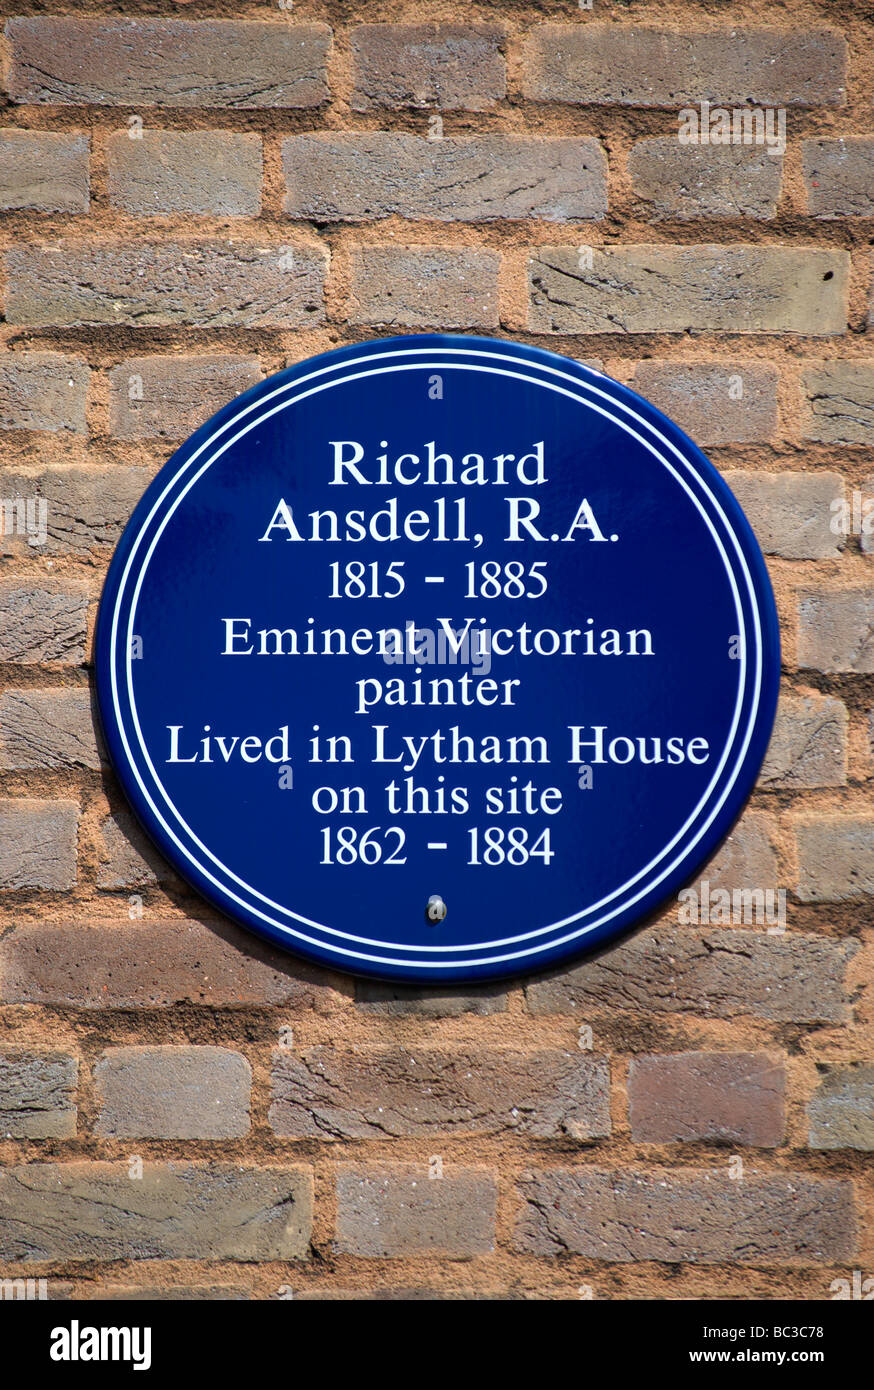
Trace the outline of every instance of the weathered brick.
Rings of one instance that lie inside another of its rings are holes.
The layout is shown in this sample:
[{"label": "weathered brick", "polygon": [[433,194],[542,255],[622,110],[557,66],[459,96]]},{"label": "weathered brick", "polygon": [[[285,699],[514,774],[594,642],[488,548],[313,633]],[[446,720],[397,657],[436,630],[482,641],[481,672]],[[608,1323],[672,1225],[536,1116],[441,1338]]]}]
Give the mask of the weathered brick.
[{"label": "weathered brick", "polygon": [[829,1067],[808,1105],[809,1133],[808,1144],[815,1149],[854,1149],[874,1152],[874,1065],[856,1065],[848,1067]]},{"label": "weathered brick", "polygon": [[8,210],[25,209],[48,212],[87,212],[89,207],[89,139],[87,135],[74,135],[5,128],[0,133],[0,208]]},{"label": "weathered brick", "polygon": [[[874,282],[872,282],[869,294],[869,300],[867,321],[867,325],[869,329],[874,325]],[[872,259],[869,255],[868,261],[869,271],[872,264]]]},{"label": "weathered brick", "polygon": [[208,1168],[189,1163],[144,1163],[141,1179],[131,1179],[126,1162],[29,1163],[0,1171],[0,1258],[12,1261],[55,1260],[207,1259],[280,1260],[307,1257],[312,1219],[312,1182],[309,1169],[212,1165]]},{"label": "weathered brick", "polygon": [[633,1058],[630,1065],[628,1087],[631,1136],[635,1142],[670,1142],[679,1141],[775,1147],[783,1142],[785,1126],[785,1073],[783,1065],[762,1054],[691,1052]]},{"label": "weathered brick", "polygon": [[259,215],[261,206],[262,153],[260,136],[246,133],[159,131],[143,130],[136,140],[123,131],[110,137],[107,150],[109,199],[112,205],[135,215],[186,213],[227,217]]},{"label": "weathered brick", "polygon": [[834,591],[802,591],[798,597],[798,666],[829,673],[844,672],[870,673],[874,670],[874,596],[870,589]]},{"label": "weathered brick", "polygon": [[835,139],[816,139],[803,141],[803,170],[809,212],[819,217],[874,216],[874,139],[870,136],[852,136]]},{"label": "weathered brick", "polygon": [[849,258],[846,252],[828,249],[741,245],[666,246],[661,244],[628,246],[593,251],[591,270],[573,246],[541,247],[529,261],[530,298],[529,327],[537,333],[636,333],[701,331],[747,333],[789,332],[816,335],[838,334],[846,330]]},{"label": "weathered brick", "polygon": [[94,1080],[99,1111],[94,1132],[108,1137],[140,1137],[174,1139],[227,1139],[245,1135],[250,1128],[249,1113],[252,1076],[250,1064],[240,1054],[226,1048],[210,1046],[114,1047],[105,1052],[94,1067]]},{"label": "weathered brick", "polygon": [[692,363],[649,360],[637,364],[632,386],[665,413],[701,445],[714,446],[770,440],[776,432],[778,371],[771,367],[750,362],[737,362],[726,365],[704,362]]},{"label": "weathered brick", "polygon": [[847,779],[847,735],[848,717],[845,705],[838,699],[819,695],[803,696],[783,694],[780,698],[775,726],[759,779],[759,785],[767,788],[786,789],[838,786],[845,784]]},{"label": "weathered brick", "polygon": [[503,31],[491,25],[442,24],[411,25],[369,24],[353,28],[351,35],[354,81],[351,103],[353,110],[366,111],[374,108],[431,107],[474,110],[485,110],[506,95],[505,63],[501,52]]},{"label": "weathered brick", "polygon": [[498,294],[499,254],[488,250],[462,250],[421,247],[413,248],[368,246],[355,250],[352,260],[352,305],[349,317],[353,323],[439,328],[494,327],[498,325]]},{"label": "weathered brick", "polygon": [[[113,548],[152,476],[149,470],[133,466],[108,466],[95,471],[75,468],[54,468],[35,476],[0,472],[0,498],[30,500],[34,510],[34,523],[39,524],[36,508],[44,501],[45,535],[36,539],[41,554],[86,556]],[[7,534],[0,536],[0,552],[26,551],[31,545],[25,530],[26,517],[15,519],[14,527],[7,526]]]},{"label": "weathered brick", "polygon": [[21,665],[79,666],[84,662],[87,629],[88,593],[84,588],[49,589],[25,587],[20,585],[0,585],[0,661]]},{"label": "weathered brick", "polygon": [[355,1003],[363,1011],[391,1017],[415,1016],[428,1017],[456,1017],[464,1014],[487,1015],[506,1012],[508,995],[500,985],[483,985],[472,991],[460,987],[430,988],[358,978],[355,982]]},{"label": "weathered brick", "polygon": [[0,799],[0,890],[32,889],[65,890],[75,886],[79,809],[77,803],[69,800],[46,801],[27,798]]},{"label": "weathered brick", "polygon": [[701,877],[706,878],[711,887],[730,891],[758,886],[766,888],[776,884],[778,879],[778,866],[775,848],[777,829],[774,818],[764,813],[747,809],[706,867]]},{"label": "weathered brick", "polygon": [[92,1290],[84,1289],[76,1296],[86,1299],[92,1298],[102,1301],[242,1301],[251,1298],[251,1288],[236,1285],[218,1284],[202,1285],[174,1284],[164,1288],[142,1285],[101,1284]]},{"label": "weathered brick", "polygon": [[822,363],[802,372],[802,382],[806,403],[806,417],[803,428],[804,437],[826,443],[874,445],[874,361]]},{"label": "weathered brick", "polygon": [[705,98],[715,103],[812,106],[844,104],[847,45],[841,35],[829,30],[727,29],[686,33],[638,26],[588,23],[581,25],[539,24],[533,27],[524,45],[525,94],[533,99],[579,103],[674,107],[685,102],[698,103]]},{"label": "weathered brick", "polygon": [[777,890],[771,883],[751,882],[729,890],[711,882],[705,875],[700,881],[678,892],[676,920],[680,926],[711,927],[738,926],[764,928],[777,935],[786,929],[786,913],[785,890]]},{"label": "weathered brick", "polygon": [[27,1277],[21,1276],[3,1281],[5,1299],[28,1300],[68,1301],[73,1297],[74,1287],[71,1282],[31,1275]]},{"label": "weathered brick", "polygon": [[870,475],[861,481],[861,487],[848,489],[840,505],[837,499],[832,503],[833,513],[832,526],[843,535],[858,535],[861,551],[865,554],[874,554],[874,476]]},{"label": "weathered brick", "polygon": [[681,1174],[666,1170],[653,1172],[587,1169],[558,1169],[533,1174],[519,1184],[524,1204],[516,1224],[515,1244],[518,1251],[538,1255],[575,1254],[610,1261],[658,1260],[673,1263],[775,1263],[812,1264],[849,1259],[856,1250],[856,1227],[852,1185],[849,1181],[819,1180],[797,1175],[749,1176],[739,1183],[721,1171]]},{"label": "weathered brick", "polygon": [[358,1289],[338,1287],[322,1284],[295,1290],[294,1301],[510,1301],[523,1301],[527,1299],[537,1299],[540,1295],[517,1288],[492,1290],[453,1288],[436,1289],[428,1287],[389,1287],[383,1284],[374,1289]]},{"label": "weathered brick", "polygon": [[0,770],[56,769],[81,769],[98,771],[102,765],[95,717],[92,712],[91,697],[87,690],[37,690],[7,690],[0,698]]},{"label": "weathered brick", "polygon": [[610,1134],[609,1068],[603,1059],[559,1051],[517,1052],[506,1049],[458,1049],[375,1047],[346,1052],[322,1045],[301,1053],[283,1047],[273,1052],[271,1126],[278,1135],[295,1138],[362,1138],[499,1132],[505,1130],[541,1138],[595,1139]]},{"label": "weathered brick", "polygon": [[350,134],[324,132],[289,136],[281,146],[287,189],[284,207],[289,216],[320,221],[370,221],[395,214],[415,220],[468,221],[538,218],[557,221],[603,218],[607,209],[606,160],[598,141],[588,137],[453,136],[434,141],[412,134],[371,132]]},{"label": "weathered brick", "polygon": [[139,827],[134,817],[125,811],[120,811],[104,819],[100,827],[98,881],[98,888],[117,890],[152,886],[173,879],[173,873],[166,862]]},{"label": "weathered brick", "polygon": [[830,503],[844,495],[844,484],[840,476],[830,472],[807,473],[782,471],[777,473],[728,471],[722,475],[740,503],[764,553],[788,559],[827,559],[839,556],[845,540],[831,528],[833,514]]},{"label": "weathered brick", "polygon": [[644,1014],[673,1012],[714,1018],[746,1016],[784,1022],[838,1022],[848,1017],[845,972],[859,944],[852,940],[839,941],[798,933],[782,936],[740,929],[692,931],[659,928],[642,931],[614,948],[608,954],[527,984],[526,993],[533,1014],[574,1013],[583,1020],[594,1010],[630,1010]]},{"label": "weathered brick", "polygon": [[130,242],[40,246],[15,246],[7,252],[7,318],[10,323],[43,326],[125,325],[141,327],[189,324],[199,327],[315,326],[324,320],[323,289],[326,254],[310,247],[262,246],[226,241],[205,241],[191,244],[135,241]]},{"label": "weathered brick", "polygon": [[479,1169],[452,1168],[439,1179],[429,1179],[427,1166],[399,1165],[340,1169],[337,1181],[337,1248],[340,1253],[373,1258],[411,1258],[422,1255],[459,1259],[492,1253],[494,1246],[496,1186],[492,1173]]},{"label": "weathered brick", "polygon": [[114,436],[123,439],[166,438],[185,438],[231,399],[263,379],[259,359],[226,355],[174,357],[159,355],[127,359],[110,372],[110,429]]},{"label": "weathered brick", "polygon": [[797,818],[794,823],[799,863],[798,897],[807,902],[835,902],[856,899],[874,893],[874,817],[824,813],[814,816]]},{"label": "weathered brick", "polygon": [[[87,131],[95,118],[100,129],[95,225],[86,230],[82,215],[16,211],[5,251],[41,250],[58,240],[57,277],[43,276],[36,295],[44,295],[47,317],[54,304],[73,302],[72,317],[52,337],[52,323],[14,322],[16,285],[12,284],[12,319],[0,354],[0,426],[7,444],[0,502],[38,498],[48,504],[46,544],[28,545],[28,534],[1,536],[0,554],[16,557],[5,569],[0,558],[0,698],[13,697],[13,714],[21,715],[14,698],[49,695],[83,697],[82,676],[71,674],[83,655],[104,564],[160,458],[236,393],[262,378],[253,331],[279,329],[265,362],[295,361],[341,334],[343,318],[372,331],[449,329],[495,332],[499,256],[502,296],[515,314],[521,255],[536,255],[540,242],[563,242],[582,265],[581,243],[605,242],[615,258],[630,241],[663,242],[663,255],[689,257],[688,277],[672,280],[663,263],[642,269],[634,282],[600,285],[591,301],[593,320],[605,319],[611,297],[623,331],[638,332],[637,305],[653,323],[676,312],[677,330],[692,331],[681,351],[678,338],[636,341],[641,350],[611,350],[626,360],[619,371],[606,354],[606,370],[624,380],[637,367],[636,384],[704,446],[716,445],[719,466],[743,470],[737,488],[767,547],[781,556],[784,601],[792,589],[867,592],[856,530],[830,533],[831,504],[873,472],[858,450],[874,443],[874,354],[843,353],[844,364],[815,360],[839,355],[843,338],[789,339],[790,375],[780,377],[785,420],[779,410],[775,338],[724,340],[721,352],[701,335],[741,320],[750,330],[784,334],[788,324],[833,329],[828,314],[845,303],[843,238],[808,217],[809,237],[793,235],[788,205],[777,199],[780,160],[760,148],[682,148],[671,138],[680,101],[644,121],[603,108],[542,108],[534,122],[517,120],[511,110],[524,76],[520,40],[513,52],[513,91],[494,134],[485,132],[491,123],[466,119],[465,109],[503,100],[502,42],[486,42],[478,55],[448,36],[483,32],[484,9],[464,28],[464,15],[385,12],[410,22],[357,29],[354,14],[337,55],[337,107],[326,129],[323,121],[273,118],[266,125],[244,110],[231,120],[172,106],[166,121],[133,100],[132,86],[146,63],[166,77],[177,56],[164,48],[154,61],[138,37],[130,40],[132,61],[103,69],[80,64],[74,76],[118,103],[67,112],[60,125],[34,105],[22,123],[65,130],[59,144]],[[218,1157],[233,1173],[238,1163],[300,1161],[296,1150],[327,1143],[326,1152],[350,1144],[342,1165],[354,1164],[357,1177],[398,1178],[395,1161],[405,1165],[392,1192],[364,1196],[352,1240],[361,1232],[368,1251],[359,1258],[357,1244],[335,1255],[348,1266],[292,1279],[295,1297],[474,1298],[575,1295],[581,1258],[510,1254],[520,1266],[511,1276],[488,1274],[493,1255],[475,1255],[470,1278],[456,1278],[449,1262],[469,1257],[471,1211],[483,1254],[495,1247],[494,1189],[444,1190],[428,1177],[429,1154],[442,1154],[447,1173],[442,1182],[468,1170],[497,1184],[497,1172],[511,1173],[502,1193],[499,1234],[505,1254],[520,1202],[513,1188],[522,1148],[541,1176],[551,1164],[589,1174],[581,1145],[594,1141],[599,1151],[587,1150],[596,1172],[635,1166],[627,1144],[636,1144],[642,1170],[654,1143],[700,1167],[700,1155],[784,1142],[777,1089],[762,1072],[756,1049],[793,1046],[797,1033],[822,1025],[838,1040],[819,1074],[794,1064],[792,1146],[800,1141],[796,1120],[818,1082],[861,1070],[850,1063],[866,1050],[841,1041],[835,1026],[852,1020],[867,898],[853,897],[829,917],[829,899],[820,908],[821,928],[799,927],[770,938],[760,921],[756,932],[738,914],[721,929],[714,917],[674,928],[678,905],[666,903],[656,925],[562,969],[563,982],[543,1003],[554,979],[528,981],[530,1012],[520,1012],[525,983],[437,989],[329,976],[198,910],[196,895],[176,878],[126,810],[108,816],[109,806],[121,806],[104,770],[79,771],[91,757],[70,749],[66,726],[36,729],[41,710],[32,706],[15,737],[37,764],[45,750],[29,742],[32,733],[47,737],[57,774],[36,768],[13,773],[6,795],[20,812],[26,798],[51,796],[50,782],[59,779],[57,795],[76,800],[82,786],[82,870],[96,895],[89,913],[60,907],[59,887],[39,893],[52,909],[41,914],[35,889],[0,929],[0,1008],[8,1001],[16,1023],[5,1045],[37,1054],[44,1046],[67,1052],[74,1032],[84,1028],[106,1054],[88,1087],[81,1136],[96,1127],[83,1177],[103,1146],[127,1194],[127,1155],[150,1141],[163,1169],[168,1157],[226,1148]],[[848,738],[844,705],[852,707],[855,752],[864,759],[862,724],[874,701],[864,690],[852,701],[832,677],[792,682],[795,690],[782,705],[759,785],[765,810],[748,811],[702,874],[713,891],[790,889],[797,883],[794,818],[803,809],[807,822],[836,809],[845,783]],[[802,1278],[796,1292],[829,1295],[816,1270],[780,1281],[772,1268],[797,1244],[799,1260],[807,1261],[819,1231],[805,1187],[798,1219],[783,1220],[783,1211],[759,1190],[728,1219],[728,1197],[716,1211],[687,1222],[681,1202],[665,1216],[668,1199],[656,1193],[650,1222],[642,1202],[639,1247],[656,1262],[646,1271],[616,1262],[629,1272],[595,1295],[733,1296],[742,1288],[730,1264],[753,1260],[751,1279],[757,1296],[774,1297]],[[93,1264],[74,1284],[75,1295],[104,1291],[106,1297],[174,1298],[273,1296],[286,1278],[266,1270],[258,1283],[219,1270],[220,1285],[204,1276],[208,1264],[184,1266],[168,1262],[199,1258],[209,1262],[256,1258],[219,1245],[188,1247],[190,1254],[149,1247],[139,1228],[119,1233],[128,1218],[123,1199],[101,1191],[99,1202],[109,1208],[114,1248],[92,1243],[90,1192],[84,1209],[77,1193],[62,1209],[40,1195],[39,1233],[27,1250],[62,1265],[74,1244],[89,1262],[144,1254],[161,1262],[143,1274]],[[304,330],[314,321],[325,342],[296,346],[297,333],[266,320],[282,302],[272,285],[254,294],[242,274],[228,277],[215,259],[200,263],[202,235],[210,247],[219,237],[234,264],[252,248],[298,240],[321,260],[326,222],[351,231],[340,237],[338,273],[332,279],[330,333],[321,315],[305,315]],[[837,1177],[862,1162],[862,1137],[871,1110],[870,1086],[838,1084],[821,1130],[827,1141],[846,1145],[835,1156]],[[605,1038],[634,1059],[628,1082],[631,1126],[616,1143],[609,1137],[606,1060],[576,1048],[575,1028],[589,1022],[601,1049]],[[260,231],[237,215],[254,216],[258,210],[258,178],[250,156],[259,139],[246,132],[273,130],[265,142],[270,199],[277,196],[281,146],[295,146],[286,232],[270,225],[275,205]],[[126,34],[125,23],[167,27],[195,4],[146,6],[157,12],[147,18],[115,6],[19,6],[36,23],[58,12],[106,17],[92,23]],[[725,253],[744,261],[748,252],[768,260],[751,279],[734,261],[709,281],[688,220],[674,238],[662,229],[702,215],[722,220],[724,237],[703,221],[708,240],[729,243]],[[246,1139],[244,1062],[227,1085],[201,1062],[227,1048],[260,1056],[255,1122],[269,1143]],[[195,101],[210,94],[223,101],[249,55],[235,50],[225,72],[221,63],[188,69]],[[786,427],[789,449],[806,433],[817,440],[809,484],[798,486],[803,450],[783,470],[746,446],[783,442]],[[15,827],[6,834],[0,800],[0,883],[5,859],[12,876],[47,872]],[[755,47],[735,54],[746,95],[783,80],[795,60],[795,39],[748,84]],[[73,1135],[75,1092],[65,1090],[63,1130],[35,1140],[45,1156],[81,1146]],[[117,295],[114,284],[91,274],[95,247],[130,257]],[[728,1266],[663,1278],[667,1265],[693,1270],[702,1245],[736,1242],[725,1257]],[[865,608],[846,614],[846,629],[827,636],[853,652],[874,619]],[[181,283],[166,276],[150,252],[168,243],[192,257]],[[559,343],[573,358],[605,357],[604,342],[575,329]],[[681,5],[665,12],[682,51],[699,48],[698,16],[687,39]],[[44,132],[9,133],[12,178],[17,198],[22,168],[14,162],[26,140],[43,141]],[[254,7],[273,35],[297,27],[274,3]],[[317,1240],[331,1261],[334,1193],[325,1196]],[[196,1195],[184,1204],[205,1239],[212,1237],[210,1206]],[[269,1119],[264,1046],[284,1033],[276,1056],[273,1106]],[[251,1236],[247,1213],[218,1222],[218,1241]],[[840,282],[822,281],[826,303],[803,276],[830,272],[821,247],[837,258]],[[795,1184],[782,1159],[745,1164],[771,1180]],[[603,149],[610,148],[617,200],[608,227]],[[836,193],[834,206],[864,208],[865,182],[851,176],[852,194]],[[858,297],[868,277],[865,249],[855,254],[854,328],[858,328]],[[428,111],[444,109],[446,139],[424,139]],[[769,787],[799,803],[779,829]],[[815,1149],[820,1110],[825,1113],[825,1085],[810,1104],[811,1144]],[[144,141],[129,141],[126,125],[131,109],[145,116]],[[15,1119],[36,1125],[41,1115],[26,1092]],[[89,326],[78,308],[88,295],[106,318]],[[658,1174],[671,1189],[703,1175],[681,1171]],[[564,16],[578,34],[596,35],[591,17]],[[828,1153],[802,1181],[831,1176]],[[797,415],[808,389],[811,426],[799,429]],[[759,1235],[766,1221],[780,1249],[774,1257]],[[3,1048],[0,1047],[0,1139],[14,1130],[3,1128]],[[311,1029],[309,1010],[324,1010],[331,1027]],[[183,1218],[160,1213],[171,1243]],[[38,679],[33,662],[56,662],[57,674]],[[844,1258],[828,1248],[823,1266],[840,1272]],[[30,1198],[16,1237],[30,1240]],[[123,339],[140,321],[147,325],[142,344]],[[178,1014],[192,1024],[167,1031],[159,1023]],[[564,1212],[542,1203],[542,1220],[561,1222]],[[194,23],[198,35],[228,29],[212,21]],[[406,227],[420,235],[402,236],[399,221],[381,224],[376,218],[407,217]],[[544,29],[542,16],[527,15],[525,34]],[[39,1035],[41,1017],[57,1019],[51,1038]],[[789,565],[809,566],[787,591]],[[738,236],[737,228],[774,228],[775,234]],[[359,107],[360,117],[344,127],[343,107]],[[639,236],[640,218],[653,218],[652,236]],[[614,32],[633,28],[628,18],[604,24]],[[720,1049],[700,1059],[676,1049]],[[843,817],[866,820],[854,805],[843,807]],[[728,41],[728,19],[709,19]],[[829,870],[845,876],[841,849]],[[0,1270],[11,1266],[0,1235]],[[541,216],[554,219],[554,236],[544,233]],[[668,86],[675,74],[667,65],[657,75]],[[556,299],[577,300],[556,281]],[[95,433],[95,448],[86,456],[83,440]],[[57,354],[31,352],[33,346],[58,348]],[[825,130],[829,122],[810,120],[810,130]],[[775,292],[772,255],[781,269]],[[451,237],[440,228],[469,226]],[[596,1220],[608,1205],[590,1204]],[[745,1225],[753,1229],[748,1245],[741,1243]],[[663,362],[637,361],[653,351]],[[211,1129],[213,1107],[220,1111],[218,1127]],[[432,33],[441,44],[416,43]],[[221,147],[224,167],[211,158]],[[212,5],[205,12],[218,15],[223,7]]]},{"label": "weathered brick", "polygon": [[266,948],[229,923],[205,924],[182,919],[173,921],[135,920],[89,925],[55,926],[23,921],[0,939],[0,1001],[8,1003],[47,1003],[86,1009],[168,1008],[183,1002],[215,1007],[244,1007],[277,1005],[326,1012],[339,1004],[341,983],[327,972],[312,968],[286,954]]},{"label": "weathered brick", "polygon": [[14,101],[31,103],[179,107],[283,108],[316,106],[327,98],[325,64],[332,31],[322,24],[211,21],[194,22],[166,17],[119,19],[40,17],[9,19],[5,31],[10,57],[6,88]]},{"label": "weathered brick", "polygon": [[35,1139],[73,1137],[76,1132],[77,1109],[75,1100],[78,1072],[76,1057],[54,1052],[38,1052],[15,1048],[3,1048],[0,1052],[0,1137]]},{"label": "weathered brick", "polygon": [[29,430],[53,432],[66,429],[78,433],[86,433],[86,408],[90,371],[85,361],[50,352],[0,352],[0,428],[7,430]]},{"label": "weathered brick", "polygon": [[635,196],[652,204],[653,218],[744,217],[766,220],[774,217],[781,187],[782,157],[765,146],[711,146],[680,144],[676,135],[646,139],[635,144],[629,154],[629,172]]}]

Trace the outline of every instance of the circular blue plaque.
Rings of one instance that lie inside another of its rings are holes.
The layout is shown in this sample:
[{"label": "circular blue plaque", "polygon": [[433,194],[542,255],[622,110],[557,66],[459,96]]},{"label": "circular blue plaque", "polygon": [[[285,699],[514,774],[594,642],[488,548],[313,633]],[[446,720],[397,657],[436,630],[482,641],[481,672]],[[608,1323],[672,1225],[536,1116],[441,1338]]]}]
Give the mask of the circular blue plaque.
[{"label": "circular blue plaque", "polygon": [[146,491],[117,547],[102,596],[97,633],[98,695],[107,745],[120,781],[143,826],[173,866],[216,907],[271,941],[318,962],[360,974],[437,983],[506,976],[555,964],[619,936],[675,894],[718,848],[752,789],[772,729],[779,674],[779,626],[763,559],[738,503],[710,463],[680,429],[632,391],[570,359],[512,342],[457,336],[415,336],[368,342],[306,361],[264,381],[222,409],[175,453]]}]

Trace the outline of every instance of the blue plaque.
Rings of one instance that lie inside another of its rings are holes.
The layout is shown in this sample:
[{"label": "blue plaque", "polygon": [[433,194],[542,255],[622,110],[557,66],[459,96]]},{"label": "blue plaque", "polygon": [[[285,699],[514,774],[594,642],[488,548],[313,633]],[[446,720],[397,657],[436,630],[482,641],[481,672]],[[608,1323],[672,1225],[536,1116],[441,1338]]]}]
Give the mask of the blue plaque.
[{"label": "blue plaque", "polygon": [[762,556],[736,499],[704,456],[680,429],[635,393],[570,359],[511,342],[460,336],[411,336],[364,343],[305,361],[261,383],[219,411],[175,453],[146,491],[117,547],[102,596],[97,637],[99,704],[107,745],[120,782],[144,827],[172,865],[216,907],[269,940],[320,963],[360,974],[422,982],[470,981],[542,969],[612,940],[655,910],[700,869],[726,836],[753,786],[773,725],[779,673],[779,625]]}]

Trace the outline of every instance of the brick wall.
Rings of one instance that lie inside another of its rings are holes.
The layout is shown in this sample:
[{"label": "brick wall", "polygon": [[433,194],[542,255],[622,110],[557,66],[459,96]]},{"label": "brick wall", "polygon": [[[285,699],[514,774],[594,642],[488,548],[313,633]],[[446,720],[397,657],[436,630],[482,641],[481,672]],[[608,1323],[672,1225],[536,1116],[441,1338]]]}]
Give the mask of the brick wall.
[{"label": "brick wall", "polygon": [[[874,537],[831,530],[833,501],[874,488],[874,350],[868,344],[874,222],[874,48],[866,7],[852,3],[633,3],[355,4],[146,0],[4,4],[0,370],[0,498],[32,500],[0,543],[0,1275],[47,1274],[53,1295],[121,1296],[133,1289],[228,1297],[431,1296],[829,1298],[832,1279],[874,1273],[874,1020],[872,1016]],[[528,983],[434,994],[333,978],[272,953],[208,911],[143,844],[103,759],[88,690],[95,605],[112,548],[141,491],[177,441],[228,398],[287,363],[359,338],[421,328],[496,332],[601,364],[683,423],[730,477],[767,554],[784,629],[784,692],[775,737],[749,810],[704,877],[717,888],[786,890],[786,931],[755,922],[685,921],[677,905],[603,957]],[[779,106],[786,114],[787,147],[680,145],[677,109],[702,101]]]}]

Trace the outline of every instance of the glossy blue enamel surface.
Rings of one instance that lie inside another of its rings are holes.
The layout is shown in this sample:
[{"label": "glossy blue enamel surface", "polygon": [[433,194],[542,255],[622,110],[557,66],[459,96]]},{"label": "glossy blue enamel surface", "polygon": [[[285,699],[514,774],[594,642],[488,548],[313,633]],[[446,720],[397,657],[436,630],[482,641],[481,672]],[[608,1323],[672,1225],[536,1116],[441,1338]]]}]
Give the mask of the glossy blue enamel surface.
[{"label": "glossy blue enamel surface", "polygon": [[[423,335],[369,342],[304,362],[258,385],[220,411],[179,449],[147,490],[117,548],[102,596],[97,635],[98,695],[107,745],[126,794],[148,833],[179,872],[224,913],[299,955],[355,973],[423,982],[464,981],[543,969],[616,938],[677,892],[726,837],[752,787],[770,736],[780,672],[775,605],[761,555],[738,503],[703,454],[677,427],[633,392],[567,358],[507,341]],[[503,569],[497,598],[487,577],[511,561],[524,593]],[[432,894],[448,906],[439,923],[425,915]],[[391,659],[394,630],[403,636],[398,660]]]}]

